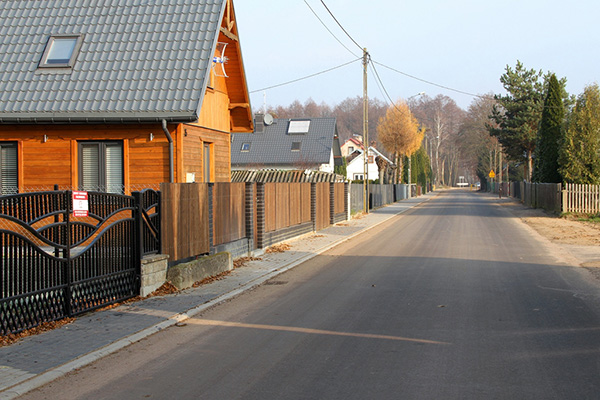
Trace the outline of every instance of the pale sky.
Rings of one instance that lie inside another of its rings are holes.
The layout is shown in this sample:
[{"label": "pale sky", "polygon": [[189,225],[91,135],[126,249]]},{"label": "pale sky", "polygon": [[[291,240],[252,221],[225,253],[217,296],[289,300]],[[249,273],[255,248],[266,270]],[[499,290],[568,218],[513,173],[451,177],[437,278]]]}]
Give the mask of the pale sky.
[{"label": "pale sky", "polygon": [[[373,61],[418,78],[460,91],[476,94],[503,93],[499,79],[507,64],[514,68],[518,59],[528,68],[556,73],[558,78],[567,77],[567,92],[580,95],[586,85],[600,81],[600,0],[453,0],[371,0],[323,0],[347,32],[362,47],[366,47]],[[362,56],[362,51],[339,27],[319,0],[305,0],[343,45],[339,43],[327,30],[303,0],[234,0],[247,81],[251,95],[253,112],[262,108],[265,96],[261,89],[300,78],[348,63]],[[267,106],[288,105],[296,99],[303,103],[311,97],[318,104],[324,102],[332,106],[349,97],[362,96],[362,63],[357,61],[346,66],[310,79],[265,91]],[[467,109],[474,97],[428,84],[376,65],[381,81],[392,99],[407,98],[424,91],[432,98],[441,93],[454,99],[460,107]],[[386,99],[370,67],[368,85],[369,98]]]}]

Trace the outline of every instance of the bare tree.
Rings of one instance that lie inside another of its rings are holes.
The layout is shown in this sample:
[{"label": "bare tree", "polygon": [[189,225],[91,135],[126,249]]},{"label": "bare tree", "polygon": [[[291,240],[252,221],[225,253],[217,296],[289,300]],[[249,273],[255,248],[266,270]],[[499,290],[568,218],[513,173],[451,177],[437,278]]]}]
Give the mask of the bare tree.
[{"label": "bare tree", "polygon": [[411,109],[419,121],[426,129],[426,146],[429,152],[429,156],[433,163],[434,181],[436,185],[445,185],[452,181],[452,176],[455,172],[456,160],[451,160],[456,156],[455,152],[454,139],[457,135],[460,124],[464,116],[464,112],[461,108],[457,106],[454,100],[447,96],[439,95],[432,99],[426,95],[414,100],[410,102]]}]

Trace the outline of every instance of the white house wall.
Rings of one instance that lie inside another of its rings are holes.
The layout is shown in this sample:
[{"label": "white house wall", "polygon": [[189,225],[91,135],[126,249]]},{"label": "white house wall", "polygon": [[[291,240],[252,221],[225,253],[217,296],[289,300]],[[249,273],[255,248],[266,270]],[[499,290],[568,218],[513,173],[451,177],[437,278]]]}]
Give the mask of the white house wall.
[{"label": "white house wall", "polygon": [[[354,176],[357,174],[364,175],[364,159],[363,154],[360,154],[347,165],[347,179],[354,180]],[[369,180],[374,180],[379,179],[379,171],[377,166],[375,162],[373,162],[368,164],[368,176]]]}]

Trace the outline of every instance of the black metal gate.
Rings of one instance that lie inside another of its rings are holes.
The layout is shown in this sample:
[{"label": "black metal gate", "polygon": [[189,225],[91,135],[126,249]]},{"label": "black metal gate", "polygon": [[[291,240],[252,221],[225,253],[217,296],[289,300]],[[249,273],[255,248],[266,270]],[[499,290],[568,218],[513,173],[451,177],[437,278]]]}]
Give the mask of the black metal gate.
[{"label": "black metal gate", "polygon": [[[72,191],[51,191],[0,197],[0,311],[0,335],[18,332],[43,323],[77,315],[139,295],[140,279],[140,259],[144,251],[142,232],[148,237],[148,228],[156,229],[140,200],[147,197],[142,195],[130,196],[89,191],[89,215],[85,217],[74,217],[72,211]],[[158,237],[152,230],[150,236]]]}]

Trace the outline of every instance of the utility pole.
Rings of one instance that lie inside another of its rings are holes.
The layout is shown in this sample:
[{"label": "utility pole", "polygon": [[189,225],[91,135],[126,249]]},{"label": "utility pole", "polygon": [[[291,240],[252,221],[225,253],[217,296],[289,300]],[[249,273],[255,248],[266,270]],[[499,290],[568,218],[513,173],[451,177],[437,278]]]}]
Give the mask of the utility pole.
[{"label": "utility pole", "polygon": [[368,127],[368,105],[367,82],[368,53],[366,47],[363,50],[363,146],[365,147],[364,156],[364,168],[363,183],[364,189],[363,196],[364,212],[366,215],[369,211],[369,199],[368,166],[369,150]]}]

